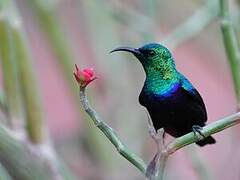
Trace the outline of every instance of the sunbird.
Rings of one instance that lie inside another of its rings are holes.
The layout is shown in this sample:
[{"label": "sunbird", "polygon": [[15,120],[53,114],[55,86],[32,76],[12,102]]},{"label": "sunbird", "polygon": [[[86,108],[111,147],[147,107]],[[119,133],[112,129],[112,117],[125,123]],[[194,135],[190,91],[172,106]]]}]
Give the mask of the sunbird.
[{"label": "sunbird", "polygon": [[[143,67],[146,75],[144,85],[139,96],[139,103],[147,109],[152,121],[152,123],[156,132],[163,127],[165,132],[175,137],[179,137],[192,131],[200,133],[202,135],[201,131],[207,120],[207,114],[205,105],[202,98],[199,93],[186,77],[177,70],[172,54],[167,48],[162,45],[155,43],[150,43],[139,48],[125,47],[120,47],[113,50],[110,52],[121,51],[130,52],[139,60]],[[206,137],[204,135],[202,139],[195,143],[201,146],[208,144],[213,144],[216,142],[214,138],[210,136]]]}]

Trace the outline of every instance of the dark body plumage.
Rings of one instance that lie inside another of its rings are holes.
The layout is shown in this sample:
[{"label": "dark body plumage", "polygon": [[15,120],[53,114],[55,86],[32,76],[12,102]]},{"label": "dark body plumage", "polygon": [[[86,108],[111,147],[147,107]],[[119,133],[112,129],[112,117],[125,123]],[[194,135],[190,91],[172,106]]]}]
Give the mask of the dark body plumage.
[{"label": "dark body plumage", "polygon": [[[140,104],[146,107],[149,113],[153,123],[155,130],[162,128],[169,134],[175,137],[181,136],[192,131],[193,125],[198,125],[202,127],[204,126],[207,119],[207,115],[205,106],[203,101],[200,95],[196,89],[192,85],[192,90],[188,90],[184,87],[184,83],[190,83],[184,76],[180,74],[179,81],[174,84],[164,95],[158,94],[153,93],[155,92],[149,92],[147,89],[146,81],[144,86],[139,97]],[[199,145],[204,145],[210,143],[210,144],[216,142],[212,137],[208,137],[198,142]]]},{"label": "dark body plumage", "polygon": [[[118,48],[113,51],[123,50],[131,52],[137,57],[143,66],[146,74],[146,79],[142,90],[139,97],[140,104],[147,108],[155,129],[164,128],[165,132],[175,137],[181,136],[192,131],[194,126],[198,126],[203,127],[207,120],[207,115],[204,103],[199,93],[189,81],[180,73],[177,70],[172,56],[168,49],[161,45],[155,43],[151,43],[137,49],[129,48]],[[197,144],[201,146],[215,143],[215,140],[211,136],[197,142]]]}]

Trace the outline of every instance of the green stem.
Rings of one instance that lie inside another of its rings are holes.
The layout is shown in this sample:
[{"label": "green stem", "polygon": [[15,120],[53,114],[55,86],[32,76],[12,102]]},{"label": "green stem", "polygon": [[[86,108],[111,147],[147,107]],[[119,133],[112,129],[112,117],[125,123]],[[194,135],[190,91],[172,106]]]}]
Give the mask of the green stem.
[{"label": "green stem", "polygon": [[[85,88],[80,88],[80,101],[83,107],[86,112],[90,117],[96,126],[96,127],[100,129],[110,141],[116,148],[120,154],[137,168],[144,174],[146,173],[146,165],[142,159],[138,156],[129,150],[127,146],[122,142],[113,129],[103,122],[94,109],[90,106],[85,92]],[[200,138],[192,132],[178,138],[177,138],[164,149],[162,151],[160,157],[160,168],[159,173],[157,178],[162,180],[166,163],[169,155],[186,146],[197,142]],[[214,122],[204,127],[203,126],[202,134],[206,137],[238,124],[240,123],[240,112],[234,114]]]},{"label": "green stem", "polygon": [[[36,81],[34,75],[30,57],[25,37],[22,28],[21,24],[21,20],[18,14],[18,12],[13,1],[8,0],[7,6],[5,7],[5,11],[7,11],[7,16],[4,16],[9,25],[9,31],[11,34],[12,44],[11,48],[15,50],[17,60],[16,63],[17,70],[19,77],[19,83],[21,87],[21,91],[23,95],[23,103],[25,108],[26,120],[27,130],[30,140],[35,143],[39,143],[43,142],[44,138],[43,125],[42,118],[41,105],[38,98],[38,90]],[[18,94],[20,93],[16,92]]]},{"label": "green stem", "polygon": [[231,21],[230,16],[228,4],[229,3],[225,0],[220,0],[220,7],[221,23],[221,27],[224,44],[230,67],[234,84],[235,91],[237,99],[237,108],[239,111],[240,107],[240,57],[237,40],[236,34],[235,34],[233,25]]},{"label": "green stem", "polygon": [[26,113],[27,123],[27,128],[28,134],[30,138],[33,143],[42,143],[44,140],[46,135],[44,134],[43,125],[42,113],[41,104],[39,99],[39,95],[37,85],[35,78],[35,74],[33,72],[33,68],[31,64],[30,56],[29,56],[27,48],[26,41],[23,35],[20,31],[16,29],[13,35],[17,51],[17,55],[19,59],[18,62],[19,71],[22,90]]},{"label": "green stem", "polygon": [[2,89],[0,89],[0,107],[1,111],[6,112],[6,106],[4,93]]},{"label": "green stem", "polygon": [[[67,180],[71,180],[80,179],[82,178],[75,178],[62,163],[54,157],[52,150],[48,148],[39,146],[34,146],[25,141],[17,140],[15,132],[10,131],[0,124],[0,161],[6,170],[6,172],[0,165],[0,180],[12,180],[9,178],[7,179],[8,175],[12,177],[12,179],[25,180]],[[58,172],[54,171],[58,169]]]},{"label": "green stem", "polygon": [[7,112],[9,122],[9,126],[13,129],[17,130],[21,130],[23,129],[23,125],[20,101],[19,92],[19,86],[17,76],[16,59],[16,55],[13,46],[13,42],[12,33],[10,29],[11,24],[10,26],[7,16],[8,18],[9,13],[5,8],[0,2],[1,6],[0,11],[0,13],[4,15],[6,17],[0,19],[0,37],[1,41],[0,46],[0,55],[1,55],[4,84],[4,93],[5,97],[4,101],[5,109]]},{"label": "green stem", "polygon": [[[177,138],[171,143],[161,152],[160,167],[158,178],[158,180],[163,180],[164,171],[167,160],[169,156],[178,150],[186,146],[197,142],[198,140],[199,142],[199,137],[197,136],[192,132]],[[231,127],[240,123],[240,112],[234,114],[224,118],[216,121],[202,128],[204,129],[200,132],[206,137],[221,131],[227,128]]]},{"label": "green stem", "polygon": [[14,180],[12,178],[7,171],[5,167],[1,164],[0,165],[0,179],[3,180]]},{"label": "green stem", "polygon": [[29,150],[27,145],[18,141],[14,138],[13,137],[9,131],[5,129],[1,124],[0,126],[0,160],[3,165],[7,168],[9,175],[14,178],[12,179],[27,180],[40,180],[44,179],[48,180],[52,179],[52,173],[48,167],[41,158],[37,158],[35,154],[30,150]]},{"label": "green stem", "polygon": [[[68,84],[68,86],[72,92],[71,94],[74,96],[74,100],[76,100],[76,104],[79,105],[78,99],[76,94],[77,86],[75,86],[74,77],[73,79],[72,73],[73,59],[69,45],[61,26],[59,19],[56,13],[54,13],[54,4],[50,3],[53,1],[33,0],[28,0],[29,4],[32,6],[34,13],[36,13],[37,20],[39,21],[40,26],[46,35],[49,42],[56,57],[57,62],[60,66],[62,70]],[[97,140],[96,139],[96,133],[88,128],[88,126],[85,126],[86,132],[87,132],[86,137],[88,137],[87,141],[88,140],[93,144],[98,144]],[[80,111],[79,116],[85,121],[89,120],[85,117],[86,116],[81,115],[85,113],[81,112]]]},{"label": "green stem", "polygon": [[[237,113],[236,113],[221,119],[214,122],[204,127],[203,126],[202,134],[206,137],[212,135],[225,129],[231,127],[240,123],[240,112],[239,112]],[[166,150],[166,151],[169,155],[173,153],[179,149],[183,147],[196,142],[199,141],[199,138],[192,132],[181,137],[177,138],[171,143],[168,146]]]},{"label": "green stem", "polygon": [[96,126],[96,127],[100,129],[110,141],[116,148],[119,153],[130,162],[143,173],[145,174],[146,170],[146,165],[142,159],[127,148],[117,135],[115,131],[100,119],[100,118],[94,109],[93,110],[89,104],[87,97],[85,93],[85,88],[80,88],[80,101],[84,109],[90,117]]}]

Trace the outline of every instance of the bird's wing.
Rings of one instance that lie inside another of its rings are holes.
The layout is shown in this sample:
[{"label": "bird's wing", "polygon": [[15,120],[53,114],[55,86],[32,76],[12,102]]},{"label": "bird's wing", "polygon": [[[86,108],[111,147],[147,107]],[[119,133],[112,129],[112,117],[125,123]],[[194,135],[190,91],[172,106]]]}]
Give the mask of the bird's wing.
[{"label": "bird's wing", "polygon": [[193,101],[198,103],[200,106],[204,114],[204,122],[208,121],[207,120],[207,114],[205,105],[203,100],[200,94],[199,93],[189,81],[182,75],[180,76],[182,76],[181,81],[182,89],[184,93],[190,97]]}]

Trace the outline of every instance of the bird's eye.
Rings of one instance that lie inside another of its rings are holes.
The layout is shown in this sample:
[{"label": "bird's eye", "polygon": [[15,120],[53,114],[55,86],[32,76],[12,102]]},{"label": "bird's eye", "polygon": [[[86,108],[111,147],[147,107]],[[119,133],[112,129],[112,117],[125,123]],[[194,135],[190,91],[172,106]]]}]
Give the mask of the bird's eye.
[{"label": "bird's eye", "polygon": [[150,56],[154,56],[155,55],[155,51],[151,50],[148,52],[149,57]]}]

